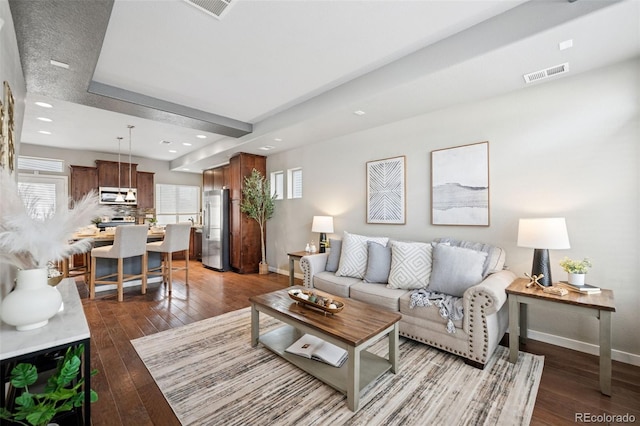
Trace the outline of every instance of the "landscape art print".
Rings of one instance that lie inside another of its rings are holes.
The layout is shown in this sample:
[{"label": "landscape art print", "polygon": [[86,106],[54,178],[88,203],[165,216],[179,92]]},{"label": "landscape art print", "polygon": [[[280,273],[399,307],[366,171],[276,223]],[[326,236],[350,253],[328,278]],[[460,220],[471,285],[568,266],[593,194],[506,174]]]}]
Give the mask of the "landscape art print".
[{"label": "landscape art print", "polygon": [[376,224],[405,224],[405,156],[392,158],[367,162],[367,223]]},{"label": "landscape art print", "polygon": [[432,225],[456,225],[489,226],[489,148],[488,141],[474,144],[432,151],[431,156],[432,186],[431,185],[432,219]]}]

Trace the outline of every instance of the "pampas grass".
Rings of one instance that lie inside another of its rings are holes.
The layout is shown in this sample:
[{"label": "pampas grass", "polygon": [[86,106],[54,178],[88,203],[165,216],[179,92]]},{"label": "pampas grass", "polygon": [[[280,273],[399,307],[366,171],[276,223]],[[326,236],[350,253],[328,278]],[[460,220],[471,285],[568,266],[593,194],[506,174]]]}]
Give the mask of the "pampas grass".
[{"label": "pampas grass", "polygon": [[65,259],[74,254],[82,253],[91,250],[92,238],[86,238],[70,244],[69,241],[76,230],[80,227],[89,225],[93,218],[112,213],[111,207],[99,205],[97,193],[92,192],[76,203],[73,210],[62,209],[58,211],[46,213],[43,218],[34,217],[34,198],[23,201],[20,195],[17,184],[9,174],[3,171],[0,176],[0,263],[12,264],[21,269],[44,268],[51,261],[59,261]]}]

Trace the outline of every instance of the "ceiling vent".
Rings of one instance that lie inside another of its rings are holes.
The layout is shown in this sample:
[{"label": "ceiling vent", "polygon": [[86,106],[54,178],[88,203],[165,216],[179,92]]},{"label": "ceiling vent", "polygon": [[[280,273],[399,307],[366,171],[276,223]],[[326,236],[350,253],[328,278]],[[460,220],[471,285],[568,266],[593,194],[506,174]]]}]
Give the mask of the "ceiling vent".
[{"label": "ceiling vent", "polygon": [[530,83],[538,81],[552,77],[558,75],[563,74],[569,71],[569,62],[557,65],[541,70],[524,75],[525,82]]},{"label": "ceiling vent", "polygon": [[191,5],[208,14],[213,16],[218,19],[222,19],[222,18],[230,8],[231,4],[234,0],[183,0]]}]

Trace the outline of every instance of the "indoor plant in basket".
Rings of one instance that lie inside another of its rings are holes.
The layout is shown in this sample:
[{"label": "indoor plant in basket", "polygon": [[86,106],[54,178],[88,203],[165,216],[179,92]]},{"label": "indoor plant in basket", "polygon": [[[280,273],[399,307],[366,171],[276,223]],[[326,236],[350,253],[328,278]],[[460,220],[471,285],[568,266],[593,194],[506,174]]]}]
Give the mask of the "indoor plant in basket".
[{"label": "indoor plant in basket", "polygon": [[243,199],[239,209],[250,218],[256,220],[260,228],[261,250],[261,261],[259,266],[259,270],[262,275],[268,273],[268,265],[266,260],[265,233],[266,222],[273,216],[275,205],[274,201],[277,194],[271,194],[270,184],[266,177],[263,177],[259,171],[254,168],[250,176],[245,177],[242,189]]},{"label": "indoor plant in basket", "polygon": [[71,255],[85,252],[91,249],[92,238],[86,238],[72,243],[68,243],[76,229],[89,224],[93,218],[112,212],[110,208],[99,204],[97,194],[91,193],[75,204],[74,210],[61,209],[57,211],[43,212],[37,209],[35,198],[28,195],[21,197],[18,186],[13,178],[5,171],[0,171],[0,262],[13,265],[18,268],[16,288],[4,297],[0,308],[2,320],[20,330],[29,330],[46,325],[49,319],[57,313],[62,303],[61,296],[58,290],[48,285],[48,270],[47,265],[51,262],[66,260]]},{"label": "indoor plant in basket", "polygon": [[587,257],[580,261],[571,259],[565,256],[560,262],[560,266],[568,273],[568,283],[576,285],[584,285],[585,281],[585,276],[589,268],[593,266],[591,262]]},{"label": "indoor plant in basket", "polygon": [[[4,407],[0,407],[0,418],[24,425],[30,425],[34,426],[47,425],[58,413],[67,412],[82,406],[85,400],[85,390],[83,390],[84,378],[78,378],[82,362],[81,357],[84,350],[84,344],[76,347],[69,347],[64,356],[58,363],[56,368],[52,375],[48,377],[43,392],[30,392],[36,385],[38,378],[37,367],[29,363],[19,363],[12,370],[10,376],[10,384],[19,391],[15,400],[13,411],[9,411]],[[95,391],[89,390],[91,403],[97,401],[98,396]],[[97,370],[92,370],[91,375],[97,374]]]}]

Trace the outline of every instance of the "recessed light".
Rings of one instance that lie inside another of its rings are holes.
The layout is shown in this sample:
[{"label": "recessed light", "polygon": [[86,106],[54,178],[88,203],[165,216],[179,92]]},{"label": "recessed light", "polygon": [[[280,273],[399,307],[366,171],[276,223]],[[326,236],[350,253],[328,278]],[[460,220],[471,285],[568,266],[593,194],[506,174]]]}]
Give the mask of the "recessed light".
[{"label": "recessed light", "polygon": [[177,153],[177,151],[175,150],[169,150],[170,153]]},{"label": "recessed light", "polygon": [[48,108],[52,108],[53,106],[51,104],[43,102],[35,102],[35,104],[41,107]]},{"label": "recessed light", "polygon": [[353,112],[355,115],[362,116],[366,114],[366,112],[361,110],[357,110]]},{"label": "recessed light", "polygon": [[43,134],[47,135],[50,135],[51,133],[52,132],[41,130],[37,132]]},{"label": "recessed light", "polygon": [[559,43],[558,48],[559,46],[559,50],[565,50],[570,48],[573,47],[573,41],[572,39],[568,39]]},{"label": "recessed light", "polygon": [[264,146],[259,148],[261,150],[268,151],[275,148],[276,147],[269,145]]},{"label": "recessed light", "polygon": [[184,168],[181,170],[186,171],[190,171],[190,169],[188,168]]},{"label": "recessed light", "polygon": [[37,121],[38,120],[45,122],[52,122],[53,120],[49,118],[43,117],[37,117]]},{"label": "recessed light", "polygon": [[54,66],[66,69],[69,69],[69,65],[66,63],[65,63],[58,61],[52,59],[51,61],[50,59],[50,64]]},{"label": "recessed light", "polygon": [[185,146],[192,146],[192,144],[187,142],[183,142],[182,145]]},{"label": "recessed light", "polygon": [[282,142],[282,139],[280,138],[274,138],[274,141],[278,142]]},{"label": "recessed light", "polygon": [[208,137],[205,135],[200,134],[195,136],[198,138],[201,139],[205,139]]}]

